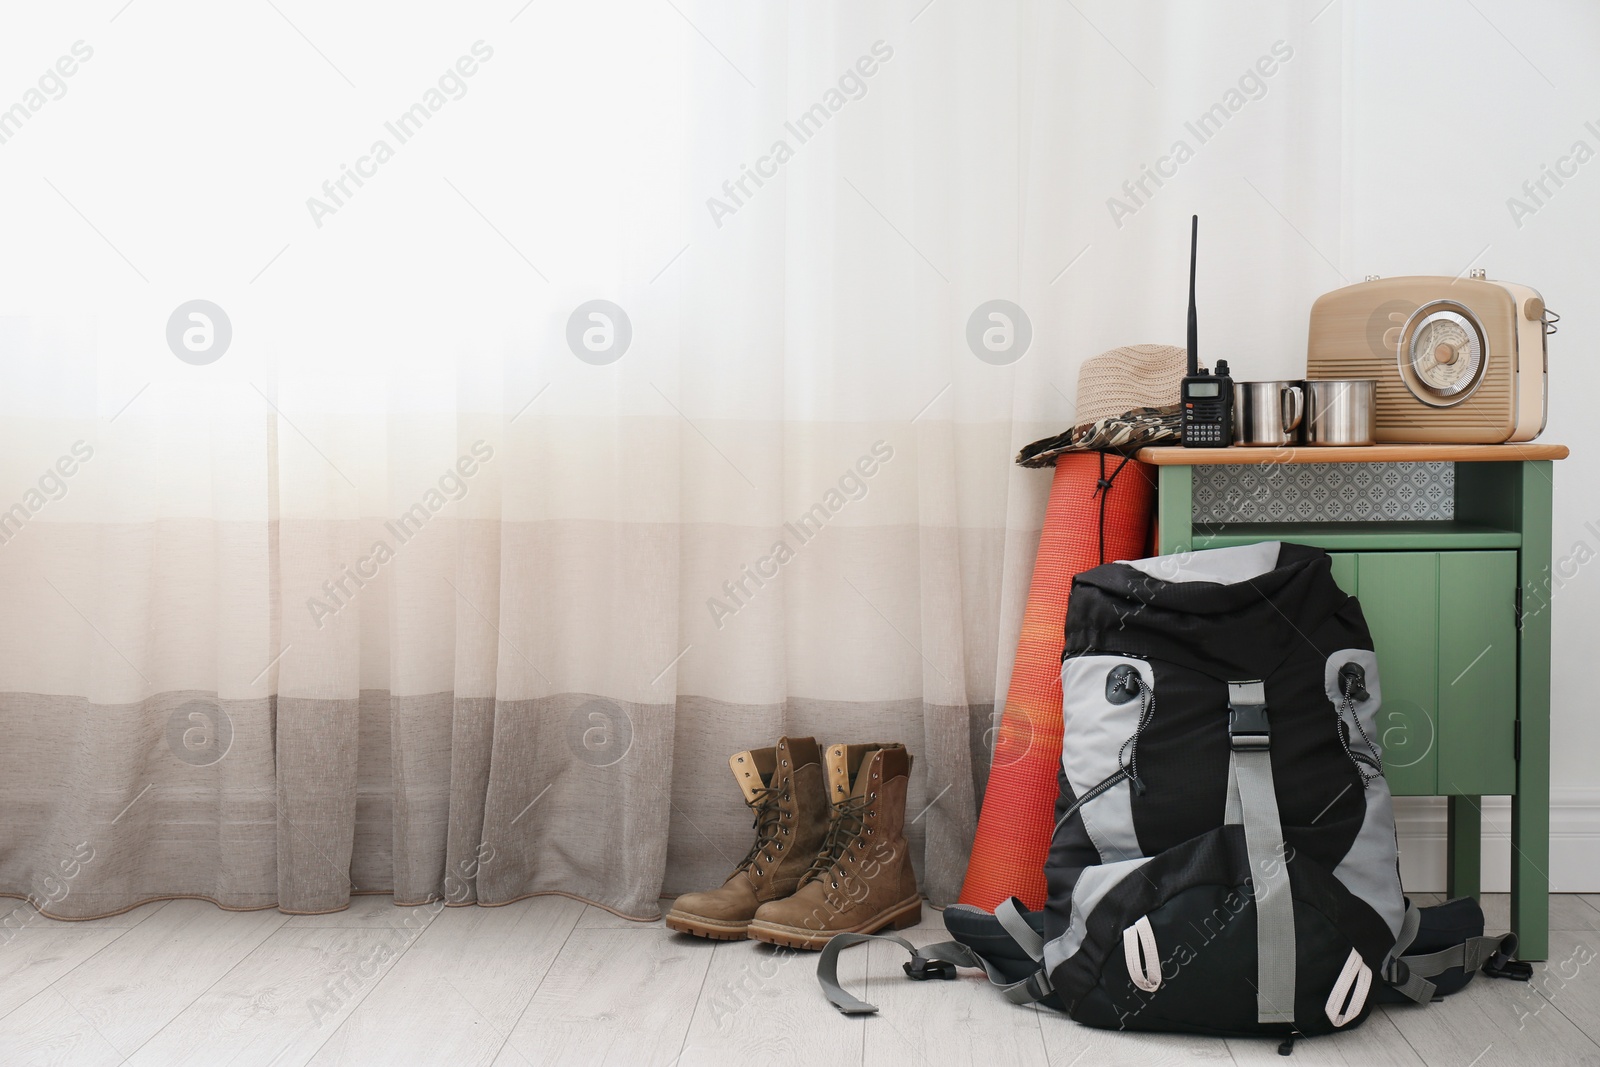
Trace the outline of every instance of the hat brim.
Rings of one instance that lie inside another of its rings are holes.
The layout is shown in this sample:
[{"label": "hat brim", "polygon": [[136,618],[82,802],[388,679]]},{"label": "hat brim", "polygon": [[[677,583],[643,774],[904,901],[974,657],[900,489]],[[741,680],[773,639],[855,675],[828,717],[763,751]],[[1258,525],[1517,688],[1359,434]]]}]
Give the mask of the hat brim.
[{"label": "hat brim", "polygon": [[1065,453],[1083,451],[1103,451],[1128,454],[1147,446],[1181,439],[1181,408],[1176,404],[1157,407],[1143,407],[1083,424],[1057,436],[1036,441],[1024,447],[1015,459],[1020,466],[1034,468],[1054,466],[1056,458]]}]

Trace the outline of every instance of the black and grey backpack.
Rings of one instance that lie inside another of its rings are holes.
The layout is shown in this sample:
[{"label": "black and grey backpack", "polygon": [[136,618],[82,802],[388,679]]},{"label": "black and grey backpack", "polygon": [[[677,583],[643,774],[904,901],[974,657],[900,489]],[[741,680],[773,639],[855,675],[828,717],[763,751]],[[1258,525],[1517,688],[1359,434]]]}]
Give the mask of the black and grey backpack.
[{"label": "black and grey backpack", "polygon": [[[1055,829],[1046,865],[1048,900],[1044,911],[1028,914],[1013,899],[992,914],[957,905],[944,918],[956,941],[915,951],[906,971],[914,978],[954,977],[954,964],[983,967],[1016,1003],[1043,1001],[1085,1024],[1102,1028],[1295,1038],[1355,1027],[1386,996],[1425,1001],[1461,986],[1477,971],[1526,979],[1531,970],[1513,960],[1515,936],[1482,937],[1482,913],[1471,900],[1417,910],[1402,896],[1393,810],[1374,719],[1381,700],[1376,658],[1359,603],[1336,586],[1325,551],[1273,542],[1104,565],[1077,576],[1071,593],[1063,667],[1063,745]],[[849,1014],[876,1010],[840,989],[836,980],[836,952],[864,936],[840,935],[826,949],[818,971],[830,1001]]]}]

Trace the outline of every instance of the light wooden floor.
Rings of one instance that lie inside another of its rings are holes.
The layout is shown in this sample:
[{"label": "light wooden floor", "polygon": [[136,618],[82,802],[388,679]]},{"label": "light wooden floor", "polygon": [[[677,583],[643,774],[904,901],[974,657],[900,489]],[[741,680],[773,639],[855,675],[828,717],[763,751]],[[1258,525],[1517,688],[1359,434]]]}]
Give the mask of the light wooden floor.
[{"label": "light wooden floor", "polygon": [[[878,1017],[846,1019],[826,1004],[815,983],[813,955],[779,954],[753,943],[710,943],[667,933],[659,924],[630,923],[575,901],[547,896],[500,908],[395,908],[389,897],[360,897],[346,913],[293,918],[274,911],[233,914],[196,900],[153,904],[113,919],[64,924],[36,916],[0,948],[0,1064],[103,1065],[471,1065],[614,1064],[631,1065],[960,1064],[1159,1067],[1179,1063],[1418,1065],[1469,1067],[1600,1064],[1600,897],[1560,896],[1552,900],[1553,954],[1530,986],[1480,978],[1451,1000],[1427,1008],[1383,1009],[1356,1032],[1301,1043],[1287,1062],[1269,1041],[1228,1041],[1101,1032],[1078,1026],[1055,1012],[1011,1007],[973,973],[956,982],[911,983],[900,974],[901,954],[876,945],[846,952],[841,972],[847,985],[880,1005]],[[925,908],[925,922],[908,934],[920,944],[945,939],[938,912]],[[1491,927],[1505,929],[1506,899],[1487,898]],[[19,902],[0,900],[0,916]]]}]

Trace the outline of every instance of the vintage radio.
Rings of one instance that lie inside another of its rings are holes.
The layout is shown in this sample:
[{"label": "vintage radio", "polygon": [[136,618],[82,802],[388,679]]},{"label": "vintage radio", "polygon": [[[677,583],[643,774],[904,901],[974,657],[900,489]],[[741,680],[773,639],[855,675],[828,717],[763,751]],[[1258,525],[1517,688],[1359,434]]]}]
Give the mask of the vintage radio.
[{"label": "vintage radio", "polygon": [[1307,379],[1376,378],[1376,439],[1381,442],[1492,443],[1529,441],[1542,432],[1546,419],[1547,338],[1559,317],[1546,308],[1540,293],[1524,285],[1487,280],[1479,270],[1469,278],[1427,277],[1374,278],[1324,294],[1313,305],[1309,327]]}]

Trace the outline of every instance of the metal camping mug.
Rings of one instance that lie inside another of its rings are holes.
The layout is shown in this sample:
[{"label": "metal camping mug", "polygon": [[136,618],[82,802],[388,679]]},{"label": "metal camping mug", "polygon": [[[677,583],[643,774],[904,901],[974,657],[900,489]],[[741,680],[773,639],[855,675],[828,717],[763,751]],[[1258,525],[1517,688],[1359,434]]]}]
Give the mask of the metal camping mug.
[{"label": "metal camping mug", "polygon": [[1235,444],[1245,446],[1282,446],[1294,443],[1297,429],[1302,420],[1304,401],[1300,383],[1288,381],[1266,381],[1262,382],[1238,382],[1234,384]]},{"label": "metal camping mug", "polygon": [[1326,380],[1309,380],[1304,383],[1306,402],[1304,425],[1305,443],[1312,446],[1338,446],[1371,445],[1375,440],[1375,379],[1330,379]]}]

